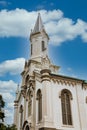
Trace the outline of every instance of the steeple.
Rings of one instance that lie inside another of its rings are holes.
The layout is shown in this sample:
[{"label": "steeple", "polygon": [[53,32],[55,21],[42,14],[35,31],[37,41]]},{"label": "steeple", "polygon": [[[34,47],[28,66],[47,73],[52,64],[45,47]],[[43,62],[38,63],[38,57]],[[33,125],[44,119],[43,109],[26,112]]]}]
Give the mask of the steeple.
[{"label": "steeple", "polygon": [[48,54],[48,45],[49,37],[45,30],[41,17],[40,13],[38,13],[38,15],[34,28],[31,33],[30,36],[31,48],[31,52],[30,50],[31,54],[31,59],[33,59],[33,60],[41,62],[41,58],[44,57],[46,57]]},{"label": "steeple", "polygon": [[38,13],[37,21],[36,22],[33,32],[32,31],[33,35],[35,33],[41,32],[39,31],[44,30],[44,26],[42,21],[40,13]]}]

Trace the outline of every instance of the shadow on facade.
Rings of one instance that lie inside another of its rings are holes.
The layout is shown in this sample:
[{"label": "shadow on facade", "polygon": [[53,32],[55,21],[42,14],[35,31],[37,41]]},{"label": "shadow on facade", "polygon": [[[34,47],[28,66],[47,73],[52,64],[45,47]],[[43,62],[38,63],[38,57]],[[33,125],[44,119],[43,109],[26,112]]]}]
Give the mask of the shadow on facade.
[{"label": "shadow on facade", "polygon": [[28,121],[25,121],[23,125],[22,130],[30,130],[29,126]]}]

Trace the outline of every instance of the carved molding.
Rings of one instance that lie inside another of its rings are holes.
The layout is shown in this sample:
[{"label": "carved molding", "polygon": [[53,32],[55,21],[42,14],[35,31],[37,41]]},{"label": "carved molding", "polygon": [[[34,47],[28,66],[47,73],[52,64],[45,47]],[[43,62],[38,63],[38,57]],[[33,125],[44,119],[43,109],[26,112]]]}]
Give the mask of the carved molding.
[{"label": "carved molding", "polygon": [[47,81],[45,80],[50,81],[50,74],[51,70],[47,69],[44,69],[40,71],[41,75],[41,81]]},{"label": "carved molding", "polygon": [[87,88],[87,84],[82,84],[82,89],[86,90]]},{"label": "carved molding", "polygon": [[31,100],[31,99],[33,96],[34,90],[34,86],[32,85],[30,85],[27,90],[26,93],[26,101]]},{"label": "carved molding", "polygon": [[14,102],[14,106],[15,108],[18,107],[18,101],[16,99]]},{"label": "carved molding", "polygon": [[68,86],[66,85],[73,86],[73,87],[77,84],[76,81],[71,81],[64,79],[56,79],[52,78],[52,80],[53,82],[59,84],[64,85]]},{"label": "carved molding", "polygon": [[25,99],[26,95],[27,85],[26,87],[22,86],[21,89],[21,93]]}]

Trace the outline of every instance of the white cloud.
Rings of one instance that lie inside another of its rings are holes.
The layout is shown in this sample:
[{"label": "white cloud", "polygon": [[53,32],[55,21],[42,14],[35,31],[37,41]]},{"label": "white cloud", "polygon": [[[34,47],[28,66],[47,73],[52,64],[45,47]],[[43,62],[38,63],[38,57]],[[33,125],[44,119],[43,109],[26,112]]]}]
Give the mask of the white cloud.
[{"label": "white cloud", "polygon": [[14,103],[12,101],[10,104],[9,102],[7,108],[12,109],[14,108]]},{"label": "white cloud", "polygon": [[[53,45],[58,45],[63,42],[68,40],[72,40],[76,38],[77,36],[81,36],[82,40],[85,42],[87,42],[87,22],[84,21],[78,18],[77,21],[73,21],[72,19],[64,17],[63,12],[60,10],[51,10],[53,11],[40,10],[41,15],[47,32],[50,36],[50,43],[55,44]],[[36,11],[28,12],[27,10],[23,9],[16,9],[14,10],[9,11],[5,10],[1,10],[0,13],[0,37],[12,37],[10,36],[19,37],[29,37],[30,31],[33,27],[35,23],[37,16],[38,15]]]},{"label": "white cloud", "polygon": [[[17,82],[16,84],[13,80],[5,81],[0,80],[0,94],[2,95],[6,105],[5,106],[5,113],[6,117],[5,121],[9,124],[13,123],[13,107],[15,106],[13,106],[15,98],[15,94],[17,87]],[[16,75],[22,72],[24,66],[25,60],[24,58],[19,58],[12,60],[8,60],[1,63],[0,66],[0,76],[2,76],[6,74],[7,73],[11,74],[12,75]]]},{"label": "white cloud", "polygon": [[87,27],[87,23],[79,19],[78,19],[76,23],[70,19],[66,18],[62,18],[57,22],[55,22],[55,21],[47,23],[46,28],[47,26],[47,30],[49,30],[49,34],[51,35],[51,39],[50,37],[52,43],[59,44],[63,42],[68,40],[72,40],[76,38],[77,36],[81,36],[81,37],[85,43],[86,41],[87,43],[87,36],[86,38],[87,32],[86,33]]},{"label": "white cloud", "polygon": [[[6,104],[14,102],[15,97],[14,97],[12,93],[8,92],[4,93],[3,91],[2,96],[3,94],[3,99],[5,100]],[[15,94],[15,91],[14,92]]]},{"label": "white cloud", "polygon": [[19,36],[23,37],[28,36],[28,34],[30,30],[32,25],[31,25],[33,21],[31,20],[35,19],[32,17],[35,17],[35,12],[29,12],[23,9],[18,9],[10,11],[4,10],[3,9],[0,13],[0,30],[1,30],[0,32],[0,36],[4,37],[5,36],[9,37],[10,36]]},{"label": "white cloud", "polygon": [[13,123],[13,110],[14,104],[15,96],[14,92],[15,94],[17,87],[17,83],[13,82],[15,81],[10,80],[8,81],[0,81],[0,93],[2,96],[5,102],[5,109],[4,107],[5,111],[5,117],[6,115],[5,121],[9,124]]},{"label": "white cloud", "polygon": [[[14,92],[12,91],[16,90],[17,84],[13,81],[12,80],[6,81],[1,81],[0,79],[0,93],[3,89],[4,92],[9,92],[7,91]],[[5,96],[6,96],[6,95],[5,94]]]},{"label": "white cloud", "polygon": [[6,117],[11,117],[12,113],[8,111],[10,110],[6,109],[5,111],[6,115]]},{"label": "white cloud", "polygon": [[7,124],[13,124],[13,110],[5,109],[5,114],[6,112],[5,117],[6,115],[5,122],[7,122]]},{"label": "white cloud", "polygon": [[1,81],[0,79],[0,93],[3,97],[3,99],[4,99],[6,103],[12,103],[13,102],[15,98],[14,95],[16,91],[17,87],[17,83],[15,83],[15,82],[11,80],[7,81]]},{"label": "white cloud", "polygon": [[2,76],[7,73],[11,73],[9,74],[14,75],[21,73],[23,69],[25,61],[25,59],[23,58],[19,58],[12,60],[8,60],[1,63],[0,66],[0,76]]}]

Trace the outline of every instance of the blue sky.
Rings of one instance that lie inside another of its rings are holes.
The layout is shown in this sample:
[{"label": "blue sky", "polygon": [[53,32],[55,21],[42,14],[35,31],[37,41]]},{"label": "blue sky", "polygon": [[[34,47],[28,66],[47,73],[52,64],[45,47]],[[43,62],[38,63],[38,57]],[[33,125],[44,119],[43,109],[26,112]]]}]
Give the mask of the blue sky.
[{"label": "blue sky", "polygon": [[87,80],[87,13],[86,15],[87,9],[87,1],[85,0],[65,0],[67,1],[61,0],[34,0],[36,1],[30,0],[32,1],[26,0],[9,0],[3,1],[5,0],[0,0],[0,92],[3,96],[6,103],[5,111],[6,113],[6,120],[5,118],[6,123],[12,123],[13,117],[13,101],[15,97],[14,94],[16,90],[18,84],[22,83],[21,82],[21,78],[20,74],[23,69],[24,64],[25,60],[29,59],[29,52],[30,54],[29,47],[30,47],[29,42],[29,37],[30,31],[34,26],[39,11],[41,14],[41,16],[46,30],[50,38],[49,45],[49,56],[54,64],[61,66],[59,73],[60,74],[69,76],[82,79]]}]

